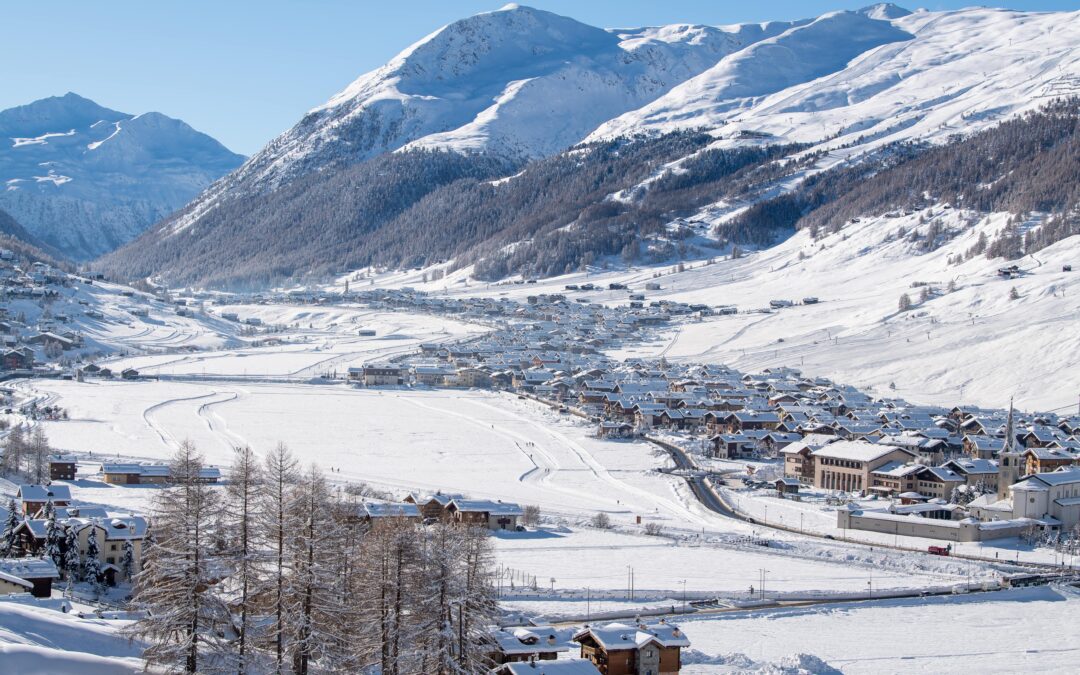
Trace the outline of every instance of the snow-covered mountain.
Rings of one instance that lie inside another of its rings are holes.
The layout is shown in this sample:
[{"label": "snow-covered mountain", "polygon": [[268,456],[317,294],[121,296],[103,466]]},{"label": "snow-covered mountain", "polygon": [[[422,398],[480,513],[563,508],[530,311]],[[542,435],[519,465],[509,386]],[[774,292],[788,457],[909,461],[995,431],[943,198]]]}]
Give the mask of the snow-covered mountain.
[{"label": "snow-covered mountain", "polygon": [[210,137],[195,130],[183,122],[158,113],[132,115],[111,110],[70,92],[0,112],[0,204],[36,237],[75,259],[88,259],[112,250],[134,238],[150,225],[185,204],[215,180],[238,166],[244,160]]},{"label": "snow-covered mountain", "polygon": [[[978,130],[1057,98],[1080,93],[1080,13],[1041,13],[982,8],[943,12],[909,12],[890,5],[879,5],[859,13],[833,13],[728,56],[711,68],[646,105],[607,122],[589,136],[592,140],[642,132],[657,133],[704,127],[725,138],[736,139],[748,135],[786,141],[820,143],[829,150],[854,143],[860,152],[873,145],[915,138],[933,139]],[[888,39],[891,30],[908,34],[908,39]]]},{"label": "snow-covered mountain", "polygon": [[[181,280],[208,279],[196,268],[221,270],[255,233],[268,244],[262,251],[245,250],[245,279],[266,279],[334,266],[355,264],[404,265],[432,259],[430,250],[376,256],[359,250],[420,200],[458,178],[480,179],[485,170],[418,178],[386,200],[371,185],[396,171],[416,171],[411,163],[385,161],[415,149],[444,150],[476,157],[507,159],[514,170],[580,143],[701,129],[711,135],[710,149],[801,143],[800,169],[772,190],[791,190],[809,175],[862,160],[888,142],[919,140],[939,141],[980,130],[1080,90],[1080,12],[1041,13],[979,8],[940,12],[911,12],[887,3],[800,21],[715,27],[683,24],[637,29],[599,29],[544,11],[513,5],[459,20],[429,35],[311,111],[242,166],[136,242],[103,261],[113,274],[125,269]],[[511,246],[488,227],[469,230],[470,263],[481,253]],[[698,209],[693,219],[714,225],[748,205],[748,196],[741,202]],[[605,196],[623,204],[648,190],[648,180],[636,189]],[[687,163],[667,158],[663,171],[686,172]],[[350,201],[343,195],[367,189],[371,196]],[[364,173],[355,169],[374,160],[386,163]],[[700,142],[687,149],[691,160],[703,150]],[[434,214],[418,210],[427,223]]]},{"label": "snow-covered mountain", "polygon": [[652,28],[611,30],[599,29],[553,13],[511,4],[497,11],[478,14],[447,25],[410,46],[380,68],[363,75],[324,104],[312,109],[297,125],[274,140],[247,163],[235,178],[247,185],[275,187],[299,175],[337,163],[355,162],[404,147],[436,147],[467,151],[487,151],[532,158],[551,154],[573,145],[605,121],[646,104],[725,57],[763,39],[778,35],[799,23],[781,22],[717,27],[681,24]]}]

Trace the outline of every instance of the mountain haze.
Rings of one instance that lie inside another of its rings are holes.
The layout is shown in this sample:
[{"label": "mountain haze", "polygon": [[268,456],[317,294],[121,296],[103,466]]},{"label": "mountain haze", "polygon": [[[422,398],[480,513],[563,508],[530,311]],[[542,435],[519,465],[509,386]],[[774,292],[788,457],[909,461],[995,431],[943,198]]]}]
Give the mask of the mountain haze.
[{"label": "mountain haze", "polygon": [[195,130],[183,122],[155,112],[132,115],[111,110],[72,93],[0,111],[0,203],[33,234],[73,259],[85,261],[130,241],[149,226],[185,204],[216,179],[236,168],[244,160],[210,137]]}]

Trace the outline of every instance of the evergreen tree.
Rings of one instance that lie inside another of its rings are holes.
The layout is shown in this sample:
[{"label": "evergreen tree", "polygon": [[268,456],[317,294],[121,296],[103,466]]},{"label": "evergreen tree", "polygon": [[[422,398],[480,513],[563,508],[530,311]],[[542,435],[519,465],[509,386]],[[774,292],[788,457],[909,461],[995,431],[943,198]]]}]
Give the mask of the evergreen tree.
[{"label": "evergreen tree", "polygon": [[102,570],[100,560],[100,551],[97,536],[97,527],[91,524],[87,540],[86,551],[83,563],[82,575],[84,580],[94,585],[96,590],[100,591]]},{"label": "evergreen tree", "polygon": [[120,567],[123,578],[130,583],[133,579],[135,574],[135,563],[134,546],[131,538],[124,541],[123,550],[123,554]]},{"label": "evergreen tree", "polygon": [[2,532],[0,535],[0,557],[12,556],[16,539],[15,531],[20,522],[16,501],[12,498],[8,502],[6,515]]},{"label": "evergreen tree", "polygon": [[74,526],[69,526],[65,534],[64,551],[64,561],[63,568],[67,583],[69,593],[72,584],[79,580],[79,576],[81,569],[81,563],[78,537]]},{"label": "evergreen tree", "polygon": [[58,570],[62,570],[64,566],[63,543],[63,534],[55,519],[55,509],[51,500],[47,502],[45,509],[46,521],[46,536],[45,553],[54,563]]}]

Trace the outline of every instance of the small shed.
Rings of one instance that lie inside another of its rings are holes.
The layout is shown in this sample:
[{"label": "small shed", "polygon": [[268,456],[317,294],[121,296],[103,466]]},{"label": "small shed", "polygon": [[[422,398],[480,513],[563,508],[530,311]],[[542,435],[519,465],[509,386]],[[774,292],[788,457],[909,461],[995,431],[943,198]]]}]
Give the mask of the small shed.
[{"label": "small shed", "polygon": [[783,477],[775,480],[774,484],[778,493],[781,494],[799,494],[800,484],[798,478],[788,477]]}]

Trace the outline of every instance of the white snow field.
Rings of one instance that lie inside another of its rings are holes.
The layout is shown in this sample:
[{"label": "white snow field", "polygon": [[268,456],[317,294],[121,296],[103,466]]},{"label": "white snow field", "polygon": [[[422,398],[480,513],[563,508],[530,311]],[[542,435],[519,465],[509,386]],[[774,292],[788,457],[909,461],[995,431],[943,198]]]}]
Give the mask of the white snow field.
[{"label": "white snow field", "polygon": [[[286,377],[308,379],[335,372],[340,376],[350,367],[383,360],[417,351],[421,343],[454,341],[485,332],[490,328],[451,319],[399,312],[381,312],[350,306],[315,307],[292,305],[215,306],[211,322],[224,313],[237,313],[241,319],[256,318],[265,326],[289,328],[288,334],[258,337],[281,337],[288,341],[280,346],[262,347],[246,346],[232,350],[215,350],[196,353],[129,357],[112,359],[107,363],[115,371],[128,367],[137,368],[143,375],[162,376],[225,375],[242,378]],[[375,330],[375,336],[359,336],[360,329]],[[232,330],[240,330],[241,324],[225,320]]]},{"label": "white snow field", "polygon": [[103,619],[94,615],[94,608],[68,601],[72,611],[65,613],[60,608],[64,601],[59,599],[36,599],[24,597],[0,596],[0,672],[21,675],[55,675],[59,673],[77,673],[81,675],[118,675],[142,672],[144,665],[139,644],[130,642],[116,631],[131,622],[125,619],[115,619],[117,612],[106,612]]},{"label": "white snow field", "polygon": [[[1039,587],[984,594],[873,601],[853,604],[778,609],[757,613],[735,612],[707,617],[683,617],[679,623],[693,643],[693,648],[708,655],[743,653],[753,659],[778,659],[796,653],[812,653],[846,674],[933,674],[954,672],[1075,674],[1080,657],[1080,643],[1065,636],[1075,636],[1080,628],[1080,592],[1071,587]],[[713,665],[692,665],[698,659],[687,657],[683,674],[698,675],[731,672]]]},{"label": "white snow field", "polygon": [[[32,386],[69,411],[70,421],[43,423],[54,446],[83,452],[81,474],[95,473],[94,461],[128,458],[166,460],[183,439],[194,441],[212,465],[228,466],[236,445],[249,444],[259,452],[283,441],[304,461],[318,463],[334,482],[364,482],[402,497],[408,492],[446,492],[539,505],[549,520],[563,527],[501,536],[495,542],[500,564],[546,581],[554,576],[557,589],[622,589],[627,565],[634,565],[637,588],[658,591],[681,589],[735,594],[753,584],[761,567],[769,570],[770,591],[813,593],[824,591],[860,592],[871,575],[880,588],[950,586],[974,575],[976,582],[993,574],[988,568],[904,553],[872,552],[860,547],[771,533],[774,549],[739,541],[756,533],[753,526],[706,511],[689,492],[683,478],[655,471],[670,466],[670,459],[649,443],[604,441],[591,437],[592,427],[528,400],[482,391],[358,389],[343,385],[174,382],[104,382],[42,381]],[[144,511],[157,488],[112,486],[90,477],[76,480],[71,487],[77,500],[123,510]],[[585,527],[591,517],[602,510],[620,530],[604,531]],[[641,536],[643,523],[658,522],[672,538]]]}]

